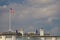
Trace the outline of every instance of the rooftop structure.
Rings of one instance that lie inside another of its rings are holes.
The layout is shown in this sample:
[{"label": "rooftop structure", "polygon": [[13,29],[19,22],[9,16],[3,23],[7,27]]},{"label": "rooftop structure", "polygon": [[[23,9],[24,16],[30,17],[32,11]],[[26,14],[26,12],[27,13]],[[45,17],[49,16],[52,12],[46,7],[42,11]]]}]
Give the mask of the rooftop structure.
[{"label": "rooftop structure", "polygon": [[[60,36],[52,36],[48,33],[45,34],[45,30],[44,29],[40,29],[40,34],[37,34],[34,32],[23,33],[23,36],[22,35],[22,33],[18,31],[14,32],[8,31],[10,32],[6,32],[0,33],[0,40],[9,40],[8,38],[10,38],[10,40],[17,40],[16,39],[18,35],[19,38],[19,36],[24,37],[40,37],[40,40],[60,40]],[[24,31],[23,30],[23,32],[24,32]]]}]

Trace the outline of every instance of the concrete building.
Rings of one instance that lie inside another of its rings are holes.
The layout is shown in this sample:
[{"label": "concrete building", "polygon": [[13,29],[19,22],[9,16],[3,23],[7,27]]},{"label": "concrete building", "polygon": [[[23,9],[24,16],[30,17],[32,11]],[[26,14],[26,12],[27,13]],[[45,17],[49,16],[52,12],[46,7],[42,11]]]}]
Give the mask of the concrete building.
[{"label": "concrete building", "polygon": [[[40,40],[60,40],[60,36],[51,36],[50,34],[49,35],[45,34],[45,30],[42,28],[40,29],[40,34],[36,34],[34,32],[31,32],[31,33],[27,33],[27,35],[33,33],[31,36],[29,36],[29,37],[39,37],[40,38]],[[3,33],[0,33],[0,40],[17,40],[17,35],[16,35],[16,32],[3,32]],[[20,31],[20,33],[24,34],[24,31],[23,30]],[[23,35],[23,37],[27,37]],[[20,35],[19,35],[20,36]],[[22,37],[22,36],[21,37]],[[27,36],[28,37],[28,36]]]},{"label": "concrete building", "polygon": [[45,31],[42,27],[40,30],[40,40],[60,40],[60,36],[51,36],[51,35],[46,33],[45,35]]},{"label": "concrete building", "polygon": [[0,40],[16,40],[16,33],[12,32],[2,32],[4,33],[0,33]]},{"label": "concrete building", "polygon": [[40,40],[60,40],[60,36],[40,36]]}]

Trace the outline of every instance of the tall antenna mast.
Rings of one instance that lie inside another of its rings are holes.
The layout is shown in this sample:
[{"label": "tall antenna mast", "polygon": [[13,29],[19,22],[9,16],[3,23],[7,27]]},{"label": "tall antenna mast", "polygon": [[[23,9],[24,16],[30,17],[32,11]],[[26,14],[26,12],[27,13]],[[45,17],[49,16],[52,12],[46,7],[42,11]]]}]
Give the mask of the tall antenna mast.
[{"label": "tall antenna mast", "polygon": [[11,29],[11,22],[12,14],[14,14],[14,11],[11,7],[10,9],[9,12],[10,10],[9,15],[9,31],[13,31]]}]

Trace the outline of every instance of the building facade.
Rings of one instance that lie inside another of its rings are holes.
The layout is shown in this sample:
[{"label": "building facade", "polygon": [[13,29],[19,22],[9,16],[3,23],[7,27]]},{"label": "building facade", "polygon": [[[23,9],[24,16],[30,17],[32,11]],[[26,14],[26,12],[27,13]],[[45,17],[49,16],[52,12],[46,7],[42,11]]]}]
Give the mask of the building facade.
[{"label": "building facade", "polygon": [[[45,34],[45,30],[43,28],[41,29],[40,30],[40,34],[34,34],[36,33],[31,34],[33,35],[27,33],[26,35],[31,35],[31,36],[26,36],[28,37],[39,37],[40,39],[41,40],[60,40],[60,36],[52,36],[49,34],[50,35]],[[0,40],[17,40],[17,37],[16,32],[2,32],[4,33],[0,33]],[[22,36],[25,37],[27,37],[24,35]],[[23,33],[24,34],[23,31],[21,34]],[[21,36],[22,37],[21,35],[18,36]]]}]

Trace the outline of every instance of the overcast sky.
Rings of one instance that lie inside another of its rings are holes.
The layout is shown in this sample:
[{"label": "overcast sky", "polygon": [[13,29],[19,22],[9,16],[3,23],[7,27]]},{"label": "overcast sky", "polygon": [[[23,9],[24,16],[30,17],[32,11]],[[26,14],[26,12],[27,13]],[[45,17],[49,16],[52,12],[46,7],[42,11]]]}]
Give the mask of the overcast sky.
[{"label": "overcast sky", "polygon": [[9,15],[10,11],[9,13],[10,8],[13,8],[14,10],[14,15],[12,15],[11,22],[12,26],[12,30],[16,30],[16,29],[20,30],[20,28],[23,28],[25,32],[29,32],[27,31],[31,32],[35,31],[37,28],[39,30],[42,26],[46,31],[51,33],[52,35],[54,32],[54,35],[59,35],[60,33],[60,0],[0,0],[0,32],[8,31],[8,27],[9,29],[8,24]]}]

